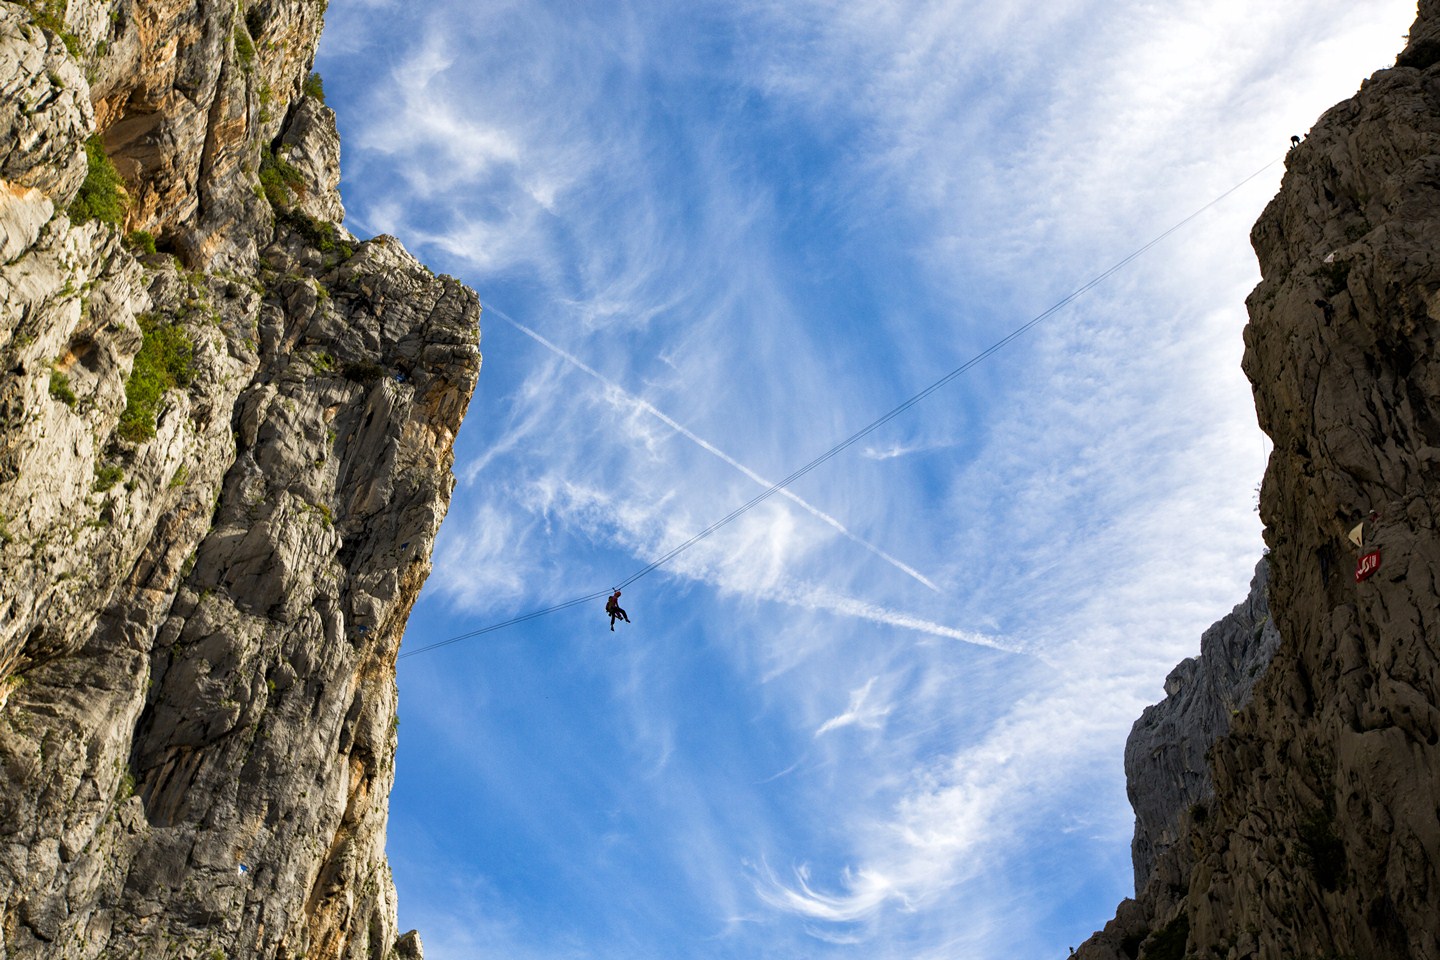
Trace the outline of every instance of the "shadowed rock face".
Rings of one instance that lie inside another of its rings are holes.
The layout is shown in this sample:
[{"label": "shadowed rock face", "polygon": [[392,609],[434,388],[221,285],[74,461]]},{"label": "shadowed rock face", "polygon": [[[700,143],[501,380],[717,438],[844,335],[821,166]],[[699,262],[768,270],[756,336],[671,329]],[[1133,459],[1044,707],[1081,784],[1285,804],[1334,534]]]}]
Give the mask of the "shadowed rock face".
[{"label": "shadowed rock face", "polygon": [[[320,2],[70,1],[61,22],[42,5],[0,4],[0,585],[0,958],[196,957],[419,958],[418,936],[399,937],[383,841],[395,743],[394,657],[452,489],[452,444],[478,376],[478,302],[472,291],[419,265],[392,237],[360,242],[342,229],[334,114],[300,90],[322,22]],[[129,194],[122,228],[153,232],[162,252],[138,254],[112,225],[66,215],[87,176],[85,140],[98,132]],[[144,383],[157,383],[149,412],[138,411]]]},{"label": "shadowed rock face", "polygon": [[1137,890],[1146,887],[1153,864],[1176,843],[1181,814],[1202,812],[1215,793],[1207,759],[1212,744],[1229,730],[1232,718],[1248,704],[1253,686],[1268,666],[1281,639],[1270,617],[1267,594],[1269,564],[1263,559],[1257,567],[1247,599],[1202,635],[1200,657],[1183,660],[1165,679],[1166,700],[1145,710],[1132,729],[1125,751],[1126,786],[1137,818],[1132,850]]},{"label": "shadowed rock face", "polygon": [[[1394,68],[1378,73],[1351,99],[1331,108],[1290,156],[1283,186],[1252,231],[1264,279],[1250,297],[1244,366],[1254,388],[1261,425],[1275,441],[1261,496],[1271,572],[1268,601],[1281,642],[1270,666],[1208,759],[1214,794],[1201,816],[1182,810],[1172,826],[1176,841],[1136,874],[1149,879],[1108,925],[1079,951],[1079,957],[1356,958],[1379,960],[1440,957],[1435,891],[1440,889],[1440,545],[1436,529],[1440,490],[1440,135],[1440,1],[1422,0],[1409,42]],[[1379,550],[1380,569],[1361,583],[1354,577],[1358,555]],[[1356,549],[1346,534],[1363,520],[1364,546]],[[1132,781],[1132,795],[1145,795],[1150,785]]]}]

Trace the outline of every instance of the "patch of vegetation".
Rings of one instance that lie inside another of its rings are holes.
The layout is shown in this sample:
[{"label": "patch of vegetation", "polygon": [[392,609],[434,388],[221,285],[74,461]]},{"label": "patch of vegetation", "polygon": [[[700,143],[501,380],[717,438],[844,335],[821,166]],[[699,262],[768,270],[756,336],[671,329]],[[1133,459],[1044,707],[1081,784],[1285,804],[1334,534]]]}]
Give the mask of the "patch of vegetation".
[{"label": "patch of vegetation", "polygon": [[30,0],[23,5],[29,10],[37,25],[57,35],[62,41],[73,58],[80,59],[82,46],[77,36],[69,30],[63,18],[66,7],[66,0]]},{"label": "patch of vegetation", "polygon": [[379,365],[370,361],[360,361],[347,364],[343,371],[343,376],[347,379],[360,384],[370,384],[385,376],[385,370]]},{"label": "patch of vegetation", "polygon": [[302,86],[302,90],[303,94],[324,103],[325,101],[325,96],[322,77],[318,72],[312,71],[307,76]]},{"label": "patch of vegetation", "polygon": [[139,318],[144,338],[126,387],[127,404],[117,428],[117,435],[125,440],[138,443],[155,436],[156,417],[161,399],[167,390],[188,386],[192,380],[194,343],[183,329],[175,325],[160,325],[151,314]]},{"label": "patch of vegetation", "polygon": [[309,245],[323,253],[335,255],[341,261],[347,260],[354,256],[354,248],[347,242],[341,239],[334,224],[318,220],[298,210],[288,210],[281,214],[280,219],[299,233]]},{"label": "patch of vegetation", "polygon": [[68,376],[57,368],[52,366],[49,381],[49,393],[51,397],[64,403],[68,406],[73,408],[78,400],[71,386]]},{"label": "patch of vegetation", "polygon": [[133,774],[127,767],[124,771],[117,786],[116,798],[117,802],[122,802],[134,796],[135,792],[135,780]]},{"label": "patch of vegetation", "polygon": [[78,224],[94,220],[118,225],[123,218],[128,199],[124,191],[122,179],[106,153],[100,135],[95,133],[86,141],[87,173],[84,183],[68,210],[71,220]]},{"label": "patch of vegetation", "polygon": [[120,466],[113,464],[105,464],[97,463],[95,470],[95,481],[92,489],[97,492],[102,492],[110,489],[124,477],[124,471]]},{"label": "patch of vegetation", "polygon": [[278,156],[268,147],[262,150],[258,176],[263,194],[276,212],[278,221],[291,227],[313,248],[323,253],[335,255],[340,261],[347,260],[354,255],[354,248],[342,239],[334,224],[322,221],[294,208],[297,196],[306,186],[306,176],[282,156]]},{"label": "patch of vegetation", "polygon": [[261,82],[258,93],[258,98],[260,106],[259,117],[260,122],[267,123],[275,116],[269,106],[274,102],[275,98],[269,84]]},{"label": "patch of vegetation", "polygon": [[1369,223],[1363,219],[1358,220],[1354,220],[1346,224],[1344,228],[1346,239],[1352,243],[1360,239],[1370,232],[1371,228]]},{"label": "patch of vegetation", "polygon": [[237,24],[233,32],[234,45],[237,59],[242,68],[248,72],[253,68],[256,51],[252,38],[245,26]]},{"label": "patch of vegetation", "polygon": [[1148,949],[1144,952],[1146,960],[1184,960],[1189,931],[1189,923],[1187,914],[1182,913],[1150,940]]},{"label": "patch of vegetation", "polygon": [[14,543],[14,538],[8,528],[8,521],[4,514],[0,512],[0,543],[7,544]]},{"label": "patch of vegetation", "polygon": [[305,186],[304,174],[282,157],[276,156],[270,148],[266,147],[262,151],[258,176],[265,197],[277,211],[289,208],[295,201],[295,194]]},{"label": "patch of vegetation", "polygon": [[126,235],[125,242],[133,251],[143,254],[155,254],[157,250],[155,237],[147,231],[138,229],[130,232]]},{"label": "patch of vegetation", "polygon": [[168,489],[174,489],[184,486],[188,481],[188,467],[182,463],[176,470],[168,484]]},{"label": "patch of vegetation", "polygon": [[328,529],[333,525],[334,520],[332,511],[326,503],[312,503],[304,501],[298,501],[298,509],[306,514],[318,516],[322,526]]},{"label": "patch of vegetation", "polygon": [[1306,819],[1300,826],[1300,836],[1303,852],[1309,863],[1313,875],[1318,885],[1326,891],[1333,891],[1339,888],[1343,879],[1346,865],[1346,856],[1343,844],[1335,831],[1332,817],[1322,811]]},{"label": "patch of vegetation", "polygon": [[332,355],[324,351],[318,351],[311,354],[309,358],[312,368],[318,373],[322,373],[327,374],[333,371],[335,366],[335,361]]}]

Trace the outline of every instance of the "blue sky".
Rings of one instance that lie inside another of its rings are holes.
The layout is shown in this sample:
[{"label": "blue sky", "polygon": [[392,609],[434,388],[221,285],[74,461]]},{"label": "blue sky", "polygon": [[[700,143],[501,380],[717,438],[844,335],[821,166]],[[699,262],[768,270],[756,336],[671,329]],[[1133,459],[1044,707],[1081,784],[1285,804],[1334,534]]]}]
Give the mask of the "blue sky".
[{"label": "blue sky", "polygon": [[[938,394],[629,588],[623,598],[634,622],[610,633],[599,602],[400,662],[401,739],[389,840],[403,926],[420,928],[429,958],[1063,958],[1132,891],[1121,749],[1130,725],[1207,626],[1242,598],[1262,544],[1254,497],[1267,451],[1239,365],[1245,296],[1258,278],[1247,233],[1283,173],[1278,162],[1222,204]],[[960,364],[1264,165],[1401,48],[1415,4],[1391,0],[988,3],[974,2],[399,2],[362,0],[330,6],[318,64],[341,124],[347,225],[356,234],[394,233],[428,264],[474,285],[484,303],[482,379],[457,448],[455,497],[405,643],[410,649],[613,585]]]}]

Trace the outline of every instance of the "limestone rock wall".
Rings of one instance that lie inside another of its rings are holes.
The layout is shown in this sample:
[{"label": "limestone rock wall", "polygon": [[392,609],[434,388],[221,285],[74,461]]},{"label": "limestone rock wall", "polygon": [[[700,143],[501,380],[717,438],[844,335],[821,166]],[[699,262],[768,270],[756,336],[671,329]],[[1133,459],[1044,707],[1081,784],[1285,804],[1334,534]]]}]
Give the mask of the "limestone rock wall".
[{"label": "limestone rock wall", "polygon": [[[1440,956],[1436,903],[1440,866],[1440,540],[1436,533],[1440,488],[1440,30],[1440,0],[1424,0],[1397,65],[1368,79],[1356,96],[1330,109],[1290,156],[1282,188],[1251,232],[1264,278],[1249,299],[1245,368],[1254,388],[1261,424],[1275,442],[1260,498],[1271,562],[1270,605],[1281,640],[1272,664],[1209,757],[1215,796],[1201,817],[1182,813],[1175,845],[1161,852],[1138,895],[1078,953],[1084,958],[1344,958],[1426,960]],[[1362,583],[1356,580],[1357,556],[1379,550],[1380,569]],[[1363,521],[1364,546],[1355,548],[1346,534]]]},{"label": "limestone rock wall", "polygon": [[1137,819],[1132,851],[1137,890],[1146,887],[1153,864],[1176,843],[1182,815],[1202,808],[1215,794],[1207,760],[1211,745],[1229,730],[1232,718],[1248,704],[1254,683],[1264,674],[1281,640],[1270,614],[1267,594],[1269,574],[1268,561],[1262,560],[1257,566],[1248,597],[1202,635],[1200,657],[1183,660],[1165,680],[1166,700],[1146,709],[1133,727],[1125,749],[1126,788]]},{"label": "limestone rock wall", "polygon": [[[452,490],[452,445],[479,372],[477,297],[456,281],[431,274],[390,237],[361,242],[340,227],[338,143],[330,110],[302,92],[324,6],[313,0],[120,0],[0,4],[0,581],[0,958],[180,957],[379,958],[420,956],[417,936],[399,937],[383,842],[396,736],[394,658]],[[80,222],[69,213],[87,178],[86,140],[97,134],[124,184],[120,223]],[[132,235],[134,228],[152,233],[157,252]]]}]

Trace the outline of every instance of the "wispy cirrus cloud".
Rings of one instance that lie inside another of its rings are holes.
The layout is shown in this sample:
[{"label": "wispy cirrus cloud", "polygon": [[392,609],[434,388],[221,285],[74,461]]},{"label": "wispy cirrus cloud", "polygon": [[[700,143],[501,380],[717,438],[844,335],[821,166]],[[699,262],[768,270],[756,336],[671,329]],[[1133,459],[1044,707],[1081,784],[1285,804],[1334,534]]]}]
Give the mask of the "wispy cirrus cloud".
[{"label": "wispy cirrus cloud", "polygon": [[[347,56],[365,56],[366,78],[330,83],[346,137],[347,203],[358,228],[395,232],[440,268],[461,274],[518,324],[486,323],[486,372],[458,456],[459,487],[423,613],[465,619],[589,592],[647,563],[1044,308],[1279,153],[1318,113],[1391,57],[1413,6],[1396,0],[1275,5],[1063,2],[1035,10],[973,2],[797,3],[387,6],[383,20],[332,7]],[[1099,924],[1129,883],[1119,745],[1169,667],[1241,595],[1260,541],[1251,496],[1264,457],[1239,364],[1243,296],[1256,277],[1244,237],[1273,180],[1258,184],[854,451],[625,591],[636,623],[610,635],[596,609],[456,654],[418,700],[475,699],[447,739],[402,738],[402,754],[449,772],[464,757],[465,814],[433,822],[495,822],[457,869],[494,875],[494,887],[443,894],[517,919],[482,943],[432,946],[436,958],[545,944],[555,955],[835,957],[1052,956]],[[440,804],[449,773],[395,808],[410,832],[435,828],[404,813]],[[525,861],[540,891],[503,865]]]},{"label": "wispy cirrus cloud", "polygon": [[923,453],[945,448],[950,444],[936,443],[920,443],[904,444],[896,442],[883,447],[865,446],[861,451],[861,455],[869,459],[880,461],[910,456],[919,453]]},{"label": "wispy cirrus cloud", "polygon": [[[738,471],[765,491],[769,491],[776,483],[762,477],[708,441],[697,435],[647,401],[633,395],[573,355],[565,351],[525,325],[501,314],[502,318],[543,346],[606,386],[610,393],[635,409],[649,415]],[[813,506],[787,489],[781,487],[775,490],[775,494],[793,503],[812,516],[831,528],[847,540],[858,545],[906,575],[932,590],[939,589],[933,582],[914,569],[868,541],[855,535],[835,518]]]},{"label": "wispy cirrus cloud", "polygon": [[859,689],[852,692],[848,707],[844,712],[825,721],[814,733],[817,738],[834,730],[857,725],[865,728],[876,729],[880,728],[892,709],[888,704],[868,702],[878,677],[872,677]]}]

